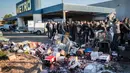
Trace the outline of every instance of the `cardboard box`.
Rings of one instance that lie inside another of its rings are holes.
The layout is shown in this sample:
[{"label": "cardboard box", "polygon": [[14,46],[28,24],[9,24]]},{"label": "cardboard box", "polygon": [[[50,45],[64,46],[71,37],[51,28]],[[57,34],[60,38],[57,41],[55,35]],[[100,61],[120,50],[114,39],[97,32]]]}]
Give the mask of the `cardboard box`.
[{"label": "cardboard box", "polygon": [[9,60],[15,60],[16,59],[16,55],[14,54],[9,54],[8,56]]}]

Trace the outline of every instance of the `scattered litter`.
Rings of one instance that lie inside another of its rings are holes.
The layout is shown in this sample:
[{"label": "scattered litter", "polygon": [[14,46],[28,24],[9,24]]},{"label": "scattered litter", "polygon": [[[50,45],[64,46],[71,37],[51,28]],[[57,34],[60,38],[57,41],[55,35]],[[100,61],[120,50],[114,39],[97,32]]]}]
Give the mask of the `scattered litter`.
[{"label": "scattered litter", "polygon": [[[101,51],[100,53],[97,49],[96,52],[94,49],[96,48],[91,48],[91,46],[86,46],[88,45],[84,44],[83,45],[79,47],[76,43],[69,40],[68,42],[67,39],[62,43],[58,34],[54,39],[55,39],[53,44],[47,44],[39,42],[25,41],[16,43],[14,42],[0,43],[1,50],[5,50],[20,54],[29,54],[36,57],[46,66],[44,67],[48,67],[50,69],[46,70],[46,69],[40,73],[49,73],[51,70],[51,72],[60,73],[102,73],[106,72],[110,73],[114,73],[113,71],[105,68],[105,67],[107,63],[111,63],[111,57],[116,58],[114,57],[118,57],[119,54],[114,51],[111,52],[111,54],[105,53]],[[13,55],[8,57],[10,58],[8,59],[15,59],[15,56]],[[119,71],[119,66],[116,65],[117,70]],[[115,66],[111,65],[109,65],[113,67]],[[120,46],[120,48],[123,48],[123,47]],[[123,50],[125,49],[121,49]]]}]

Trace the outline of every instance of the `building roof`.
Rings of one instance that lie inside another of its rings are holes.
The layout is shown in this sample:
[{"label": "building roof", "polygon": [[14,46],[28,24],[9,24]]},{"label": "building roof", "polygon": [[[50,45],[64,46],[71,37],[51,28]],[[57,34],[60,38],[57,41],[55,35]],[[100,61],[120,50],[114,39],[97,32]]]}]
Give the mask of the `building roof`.
[{"label": "building roof", "polygon": [[44,14],[56,12],[65,10],[63,11],[75,11],[73,12],[77,11],[80,12],[84,12],[88,13],[86,12],[100,13],[106,13],[107,14],[108,13],[115,12],[115,9],[111,8],[102,7],[94,6],[86,6],[88,5],[84,6],[86,5],[71,4],[67,4],[63,3],[65,4],[61,3],[63,4],[59,4],[48,7],[35,11],[33,11],[33,10],[21,13],[16,16],[14,16],[10,18],[4,19],[7,20],[13,20],[17,18],[18,17],[22,17],[34,14]]},{"label": "building roof", "polygon": [[2,19],[8,21],[12,20],[16,20],[17,18],[17,16],[11,16],[13,17]]},{"label": "building roof", "polygon": [[42,13],[44,14],[49,13],[61,11],[63,10],[63,4],[59,4],[55,5],[48,7],[42,9]]},{"label": "building roof", "polygon": [[115,12],[115,9],[113,8],[102,7],[96,6],[90,6],[86,5],[85,7],[85,5],[71,4],[67,4],[63,3],[65,4],[60,4],[52,6],[45,8],[42,9],[42,14],[51,13],[53,12],[64,11],[62,10],[67,11],[72,11],[85,12],[89,12],[102,13],[108,13]]},{"label": "building roof", "polygon": [[64,9],[62,10],[69,11],[78,11],[85,12],[89,12],[102,13],[108,13],[115,12],[115,9],[111,8],[103,7],[95,6],[91,6],[85,5],[87,6],[83,5],[78,5],[74,4],[76,5],[72,4],[64,4],[63,8],[64,6]]}]

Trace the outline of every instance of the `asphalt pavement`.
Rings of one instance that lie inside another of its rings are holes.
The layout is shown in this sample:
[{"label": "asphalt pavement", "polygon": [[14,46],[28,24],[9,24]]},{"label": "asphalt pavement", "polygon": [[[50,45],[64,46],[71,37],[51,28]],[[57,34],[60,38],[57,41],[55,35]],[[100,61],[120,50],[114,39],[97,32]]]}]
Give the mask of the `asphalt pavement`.
[{"label": "asphalt pavement", "polygon": [[42,34],[43,35],[30,34],[32,33],[26,32],[21,33],[11,32],[3,32],[4,37],[8,38],[9,40],[10,38],[10,41],[18,42],[27,41],[27,40],[30,41],[38,42],[47,43],[51,43],[51,42],[50,38],[49,40],[47,36]]}]

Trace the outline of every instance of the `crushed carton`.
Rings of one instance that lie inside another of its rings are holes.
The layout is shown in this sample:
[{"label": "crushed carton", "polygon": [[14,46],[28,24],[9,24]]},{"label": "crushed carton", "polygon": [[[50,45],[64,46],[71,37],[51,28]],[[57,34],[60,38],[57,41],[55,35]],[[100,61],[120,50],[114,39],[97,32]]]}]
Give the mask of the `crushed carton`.
[{"label": "crushed carton", "polygon": [[101,54],[103,55],[99,56],[98,60],[108,62],[111,60],[111,56],[108,54]]},{"label": "crushed carton", "polygon": [[7,55],[10,61],[13,60],[17,59],[16,58],[15,54],[9,54]]},{"label": "crushed carton", "polygon": [[81,65],[79,61],[78,62],[78,57],[74,57],[70,60],[69,65],[69,69],[73,69],[78,66],[79,68]]},{"label": "crushed carton", "polygon": [[84,70],[84,73],[96,73],[101,70],[104,69],[104,65],[94,62],[95,63],[91,63],[86,66]]},{"label": "crushed carton", "polygon": [[49,61],[51,63],[55,61],[56,61],[56,57],[54,56],[46,56],[44,60]]},{"label": "crushed carton", "polygon": [[95,66],[91,64],[87,66],[86,66],[84,70],[84,73],[96,73],[96,66]]},{"label": "crushed carton", "polygon": [[97,52],[91,52],[90,56],[91,54],[91,60],[95,61],[96,60],[99,58],[99,53]]}]

